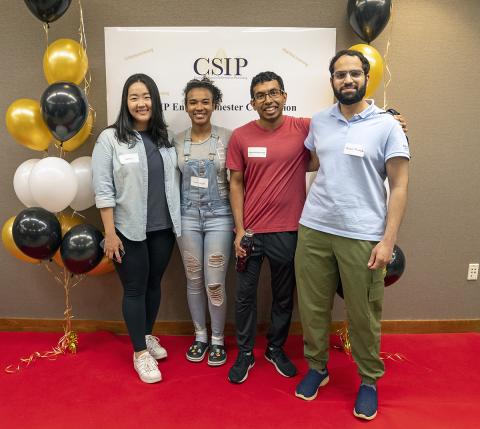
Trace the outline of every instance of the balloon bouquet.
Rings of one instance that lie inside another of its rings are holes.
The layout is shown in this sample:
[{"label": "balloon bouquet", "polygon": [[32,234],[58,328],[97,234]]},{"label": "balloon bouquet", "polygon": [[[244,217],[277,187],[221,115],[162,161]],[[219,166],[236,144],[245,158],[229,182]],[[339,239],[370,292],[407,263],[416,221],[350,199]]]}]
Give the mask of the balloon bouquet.
[{"label": "balloon bouquet", "polygon": [[[370,44],[385,28],[390,18],[392,5],[391,0],[349,0],[347,7],[347,15],[349,23],[357,36],[368,44],[355,44],[349,48],[360,52],[367,58],[370,64],[369,78],[366,90],[366,97],[370,98],[378,88],[383,78],[384,63],[381,54],[374,48]],[[398,245],[395,245],[393,250],[392,259],[385,269],[384,284],[386,288],[399,280],[405,269],[406,261],[404,253]],[[344,327],[337,331],[341,340],[343,350],[349,355],[351,351],[348,330],[348,325],[346,321]],[[342,299],[344,298],[343,289],[340,279],[337,286],[336,292]]]},{"label": "balloon bouquet", "polygon": [[360,52],[367,58],[370,63],[370,67],[369,80],[367,84],[366,97],[371,98],[379,86],[383,78],[384,63],[381,54],[373,47],[369,45],[383,30],[386,26],[389,20],[392,6],[391,0],[348,0],[347,13],[349,23],[356,35],[368,44],[355,44],[349,48]]},{"label": "balloon bouquet", "polygon": [[[36,357],[52,357],[67,351],[76,352],[77,336],[71,330],[71,308],[69,298],[69,290],[83,279],[83,274],[92,275],[104,274],[113,271],[113,264],[104,256],[100,244],[104,235],[93,226],[83,222],[84,217],[76,213],[95,205],[92,183],[91,156],[80,157],[69,163],[64,158],[65,153],[73,151],[85,143],[91,134],[94,120],[94,111],[90,107],[84,91],[78,85],[84,80],[88,70],[88,60],[85,47],[72,39],[59,39],[48,45],[43,58],[43,68],[45,77],[49,85],[42,94],[40,101],[24,98],[14,101],[6,111],[6,123],[8,132],[19,143],[30,149],[46,153],[42,159],[36,158],[27,160],[17,167],[13,180],[14,189],[18,198],[27,208],[5,222],[2,229],[2,240],[7,251],[20,260],[34,264],[44,262],[47,269],[64,288],[66,297],[65,322],[65,333],[54,350],[43,355],[36,353]],[[33,14],[43,22],[48,35],[48,24],[58,19],[69,9],[71,0],[25,0],[26,5]],[[59,156],[50,156],[47,151],[51,144],[59,150]],[[55,274],[51,266],[52,259],[60,268],[61,272]],[[74,214],[62,212],[70,206]],[[84,25],[80,3],[81,29]]]}]

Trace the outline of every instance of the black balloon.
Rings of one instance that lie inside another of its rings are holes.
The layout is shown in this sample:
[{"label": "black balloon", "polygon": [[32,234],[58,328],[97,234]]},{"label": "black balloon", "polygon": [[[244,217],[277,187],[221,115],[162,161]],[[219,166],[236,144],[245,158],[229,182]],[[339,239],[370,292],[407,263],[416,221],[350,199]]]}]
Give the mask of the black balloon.
[{"label": "black balloon", "polygon": [[54,21],[60,18],[64,14],[71,4],[71,0],[24,0],[27,6],[34,16],[45,23],[49,23]]},{"label": "black balloon", "polygon": [[406,261],[405,256],[403,252],[399,246],[395,245],[393,251],[392,258],[391,262],[387,265],[386,269],[387,269],[386,275],[384,281],[386,287],[391,285],[396,282],[400,278],[403,273],[405,269]]},{"label": "black balloon", "polygon": [[85,95],[81,89],[73,83],[67,82],[57,82],[50,85],[43,93],[40,102],[43,119],[52,133],[59,141],[63,142],[73,137],[83,126],[88,116],[88,102]]},{"label": "black balloon", "polygon": [[348,0],[347,14],[350,25],[356,34],[363,40],[369,43],[377,37],[383,30],[389,21],[391,8],[391,0]]},{"label": "black balloon", "polygon": [[344,298],[343,287],[342,283],[340,278],[339,278],[336,290],[336,292],[342,299]]},{"label": "black balloon", "polygon": [[[386,266],[386,275],[384,279],[385,288],[395,283],[402,275],[405,269],[406,263],[405,255],[399,246],[395,245],[393,250],[391,262]],[[344,297],[343,286],[340,278],[337,285],[336,293],[343,299]]]},{"label": "black balloon", "polygon": [[12,228],[13,239],[18,248],[24,253],[32,258],[41,259],[50,259],[58,249],[61,243],[61,227],[59,222],[55,215],[45,209],[37,207],[31,207],[20,212],[15,219]]},{"label": "black balloon", "polygon": [[81,224],[73,227],[66,233],[61,244],[60,249],[62,260],[65,266],[71,273],[80,274],[90,271],[99,264],[103,256],[103,251],[99,244],[103,239],[102,233],[93,226],[89,224]]}]

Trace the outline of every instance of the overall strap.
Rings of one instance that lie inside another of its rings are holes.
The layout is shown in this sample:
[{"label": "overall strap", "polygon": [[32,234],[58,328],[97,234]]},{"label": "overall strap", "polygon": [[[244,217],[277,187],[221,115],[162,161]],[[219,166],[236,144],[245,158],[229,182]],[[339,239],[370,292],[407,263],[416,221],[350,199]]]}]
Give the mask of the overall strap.
[{"label": "overall strap", "polygon": [[184,145],[184,161],[187,162],[188,162],[191,151],[191,128],[190,128],[185,132]]},{"label": "overall strap", "polygon": [[217,144],[219,140],[219,134],[218,136],[217,130],[215,126],[212,126],[212,130],[210,139],[209,154],[209,158],[212,162],[213,161],[216,154]]}]

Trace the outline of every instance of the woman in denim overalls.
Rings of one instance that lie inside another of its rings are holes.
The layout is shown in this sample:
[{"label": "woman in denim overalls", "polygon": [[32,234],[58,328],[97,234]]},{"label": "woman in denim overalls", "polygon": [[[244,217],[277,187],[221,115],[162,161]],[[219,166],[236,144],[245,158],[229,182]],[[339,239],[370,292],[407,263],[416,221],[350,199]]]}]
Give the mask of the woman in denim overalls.
[{"label": "woman in denim overalls", "polygon": [[[225,129],[211,124],[210,118],[216,106],[221,102],[222,92],[207,79],[200,80],[194,79],[187,83],[185,90],[185,107],[192,123],[191,127],[179,134],[175,137],[179,168],[182,174],[181,209],[182,236],[179,242],[187,280],[187,299],[195,330],[195,340],[186,352],[186,358],[191,362],[201,362],[208,351],[208,364],[213,367],[226,363],[226,353],[224,343],[224,329],[226,314],[225,278],[231,253],[233,236],[233,220],[229,200],[229,189],[225,164],[226,151],[231,132]],[[209,343],[206,323],[206,310],[208,305],[210,315],[212,332]]]}]

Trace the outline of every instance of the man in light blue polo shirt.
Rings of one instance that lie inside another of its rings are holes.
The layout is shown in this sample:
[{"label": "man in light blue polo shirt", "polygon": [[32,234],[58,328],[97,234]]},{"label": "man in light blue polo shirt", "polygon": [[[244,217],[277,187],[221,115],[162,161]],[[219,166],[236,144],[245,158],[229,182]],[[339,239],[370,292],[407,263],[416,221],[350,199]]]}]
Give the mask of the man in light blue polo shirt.
[{"label": "man in light blue polo shirt", "polygon": [[[364,99],[370,66],[367,59],[359,52],[347,50],[338,52],[330,64],[331,84],[338,103],[313,117],[305,146],[321,161],[318,173],[310,191],[301,217],[295,261],[299,309],[304,333],[304,353],[310,369],[296,389],[296,396],[306,400],[314,400],[320,387],[329,382],[327,367],[332,304],[339,278],[342,282],[348,319],[352,354],[358,367],[361,383],[354,409],[354,416],[370,420],[376,416],[378,407],[376,381],[384,374],[384,365],[379,356],[380,342],[380,326],[384,286],[384,269],[391,258],[399,227],[405,211],[407,197],[409,150],[405,135],[396,120],[368,100]],[[388,176],[390,189],[388,208],[384,181]]]}]

